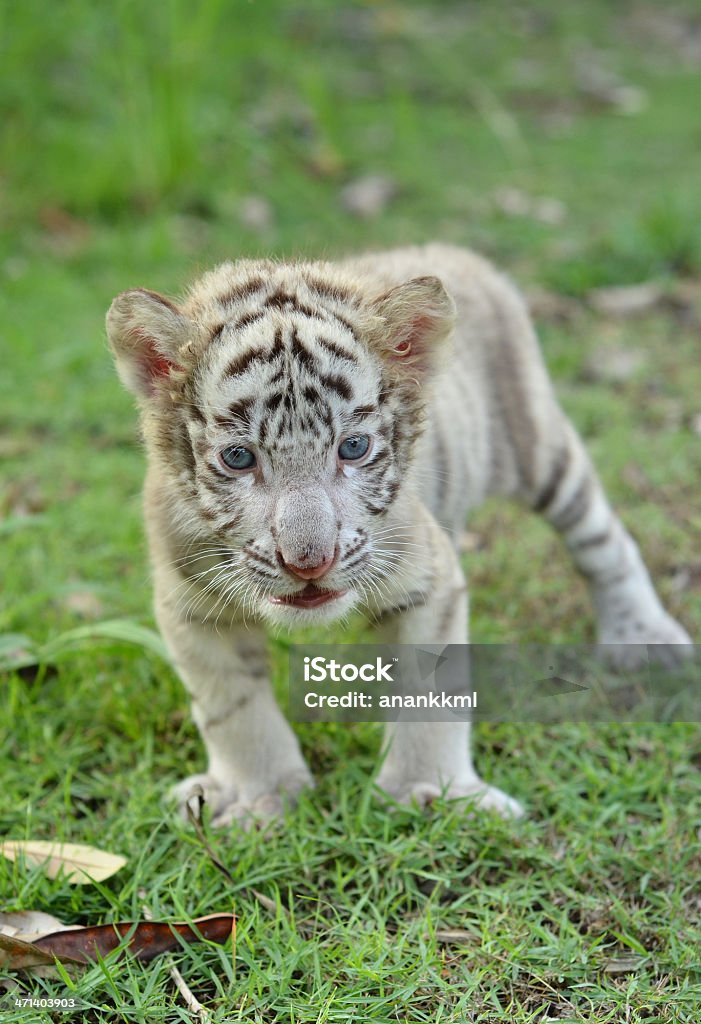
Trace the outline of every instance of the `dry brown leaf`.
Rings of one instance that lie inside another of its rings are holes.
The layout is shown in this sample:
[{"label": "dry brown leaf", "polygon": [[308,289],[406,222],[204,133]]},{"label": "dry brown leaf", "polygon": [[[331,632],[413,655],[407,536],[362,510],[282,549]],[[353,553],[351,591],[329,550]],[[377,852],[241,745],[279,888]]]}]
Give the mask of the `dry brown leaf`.
[{"label": "dry brown leaf", "polygon": [[655,282],[645,282],[633,285],[597,288],[589,293],[588,298],[590,305],[598,312],[608,316],[629,317],[645,314],[660,304],[663,298],[663,289]]},{"label": "dry brown leaf", "polygon": [[191,943],[204,940],[222,944],[231,935],[235,922],[234,914],[219,915],[213,914],[194,920],[192,926],[183,922],[172,923],[143,921],[139,922],[120,922],[96,926],[63,926],[30,942],[0,933],[0,966],[9,969],[26,969],[54,964],[56,959],[64,963],[83,964],[111,953],[128,938],[127,949],[139,959],[146,962],[164,953],[179,948],[182,942]]},{"label": "dry brown leaf", "polygon": [[[0,968],[14,970],[49,966],[53,966],[55,962],[54,956],[49,952],[38,947],[34,943],[26,942],[15,937],[0,933]],[[69,957],[65,957],[66,962],[79,962]]]},{"label": "dry brown leaf", "polygon": [[[167,961],[169,973],[187,1006],[188,1010],[204,1024],[209,1024],[211,1017],[208,1010],[199,1002],[174,963],[172,956],[168,956]],[[234,915],[231,927],[233,964],[235,973],[235,958],[236,920]],[[143,907],[144,919],[150,923],[153,919],[150,907],[146,903]],[[147,893],[143,892],[144,898]]]},{"label": "dry brown leaf", "polygon": [[179,948],[182,942],[191,943],[203,940],[223,944],[231,933],[235,919],[233,914],[212,914],[194,920],[192,926],[183,922],[170,923],[145,921],[137,922],[124,922],[60,931],[41,937],[34,945],[62,960],[68,957],[80,962],[87,962],[96,958],[96,950],[102,957],[114,950],[129,936],[128,950],[141,961],[149,961],[165,952]]},{"label": "dry brown leaf", "polygon": [[56,878],[62,871],[66,881],[72,884],[84,884],[94,881],[103,881],[119,871],[127,862],[125,857],[80,844],[64,843],[36,840],[5,840],[0,843],[0,854],[13,861],[23,857],[28,865],[40,865],[49,878]]}]

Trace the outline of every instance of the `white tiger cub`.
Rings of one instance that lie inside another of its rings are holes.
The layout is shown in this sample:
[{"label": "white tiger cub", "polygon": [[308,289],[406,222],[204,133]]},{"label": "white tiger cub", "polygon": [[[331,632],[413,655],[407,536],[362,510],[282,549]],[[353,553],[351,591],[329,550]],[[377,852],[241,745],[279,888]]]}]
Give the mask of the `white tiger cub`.
[{"label": "white tiger cub", "polygon": [[[267,677],[264,623],[293,626],[334,622],[356,609],[381,626],[385,643],[464,644],[468,639],[467,588],[455,545],[471,508],[493,493],[520,498],[560,531],[577,567],[589,581],[601,643],[616,644],[621,663],[637,654],[634,644],[657,644],[663,661],[691,652],[689,636],[662,608],[635,544],[609,505],[580,440],[555,399],[524,304],[510,283],[478,255],[435,243],[333,263],[250,261],[223,264],[197,281],[181,306],[145,289],[129,290],[113,300],[106,325],[121,379],[139,400],[148,461],[144,506],[154,572],[157,622],[192,699],[193,714],[208,752],[208,771],[176,787],[181,802],[201,783],[218,824],[276,814],[312,779],[295,738],[274,700]],[[461,722],[389,725],[378,785],[398,800],[428,802],[441,793],[508,814],[520,814],[520,804],[476,775],[469,750],[469,725]]]}]

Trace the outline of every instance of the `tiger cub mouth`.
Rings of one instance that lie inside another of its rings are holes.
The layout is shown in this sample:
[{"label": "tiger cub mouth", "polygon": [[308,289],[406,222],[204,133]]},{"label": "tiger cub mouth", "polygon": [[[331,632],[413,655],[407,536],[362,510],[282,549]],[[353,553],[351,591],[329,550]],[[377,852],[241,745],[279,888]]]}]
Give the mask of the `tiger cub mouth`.
[{"label": "tiger cub mouth", "polygon": [[348,590],[333,590],[323,589],[310,582],[303,590],[293,594],[269,597],[270,603],[291,607],[309,609],[316,608],[339,598],[346,594]]}]

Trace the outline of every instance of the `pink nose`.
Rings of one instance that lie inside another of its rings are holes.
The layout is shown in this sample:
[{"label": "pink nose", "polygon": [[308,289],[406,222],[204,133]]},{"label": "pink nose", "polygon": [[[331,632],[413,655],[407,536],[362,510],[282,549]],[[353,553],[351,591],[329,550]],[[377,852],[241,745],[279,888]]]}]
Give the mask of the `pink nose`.
[{"label": "pink nose", "polygon": [[320,563],[314,566],[300,566],[288,563],[284,559],[281,554],[279,556],[281,563],[287,571],[301,579],[306,580],[315,580],[320,578],[326,574],[336,561],[336,551]]}]

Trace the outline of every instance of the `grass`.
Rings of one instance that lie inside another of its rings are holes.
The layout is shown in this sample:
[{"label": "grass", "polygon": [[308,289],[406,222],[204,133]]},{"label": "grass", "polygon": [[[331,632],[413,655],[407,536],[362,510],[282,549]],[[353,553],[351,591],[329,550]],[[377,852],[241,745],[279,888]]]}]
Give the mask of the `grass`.
[{"label": "grass", "polygon": [[[479,247],[525,284],[569,297],[565,316],[543,316],[540,335],[564,405],[586,437],[606,485],[641,544],[666,603],[696,637],[701,633],[699,442],[698,282],[701,271],[696,110],[697,69],[683,44],[699,21],[692,2],[656,14],[641,3],[415,4],[169,3],[147,7],[123,0],[109,8],[71,0],[57,18],[49,4],[5,5],[0,15],[3,61],[0,217],[0,315],[4,328],[0,402],[2,574],[0,633],[22,633],[42,644],[83,623],[118,618],[151,624],[149,581],[138,505],[143,467],[131,402],[117,384],[101,326],[112,294],[138,283],[174,293],[199,270],[222,258],[262,252],[323,254],[437,237]],[[177,956],[182,974],[216,1021],[272,1021],[694,1022],[701,1007],[698,911],[701,733],[698,725],[479,727],[477,757],[482,773],[528,803],[529,819],[515,825],[441,806],[431,814],[382,810],[370,787],[380,736],[372,726],[298,726],[320,786],[283,825],[267,833],[222,834],[211,839],[237,882],[222,879],[193,834],[160,802],[167,785],[203,762],[179,682],[163,662],[137,645],[94,643],[39,671],[5,675],[2,682],[0,830],[12,838],[67,838],[124,853],[129,867],[101,886],[76,888],[0,860],[0,898],[5,909],[43,909],[76,924],[138,917],[145,902],[156,917],[183,919],[232,908],[239,916],[236,950],[193,946]],[[470,525],[480,542],[469,557],[474,641],[590,640],[593,628],[584,593],[545,526],[507,505],[485,507]],[[22,980],[33,995],[79,995],[85,1022],[190,1020],[163,962],[108,961],[69,979]],[[656,280],[676,299],[635,320],[603,317],[585,301],[592,287]],[[398,197],[373,221],[354,219],[338,199],[343,184],[365,173],[388,173],[398,184]],[[581,64],[603,66],[645,93],[644,108],[632,115],[579,81]],[[564,204],[560,223],[505,213],[497,196],[504,187]],[[589,369],[615,347],[642,353],[640,368],[617,383]],[[249,194],[270,202],[270,224],[259,229],[242,222],[239,203]],[[16,1010],[5,995],[3,1021],[50,1021],[66,1015]],[[273,651],[277,684],[284,695],[284,649]],[[253,888],[280,904],[275,913],[258,903]]]}]

